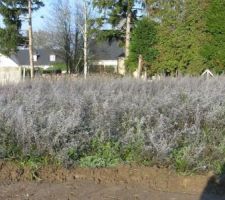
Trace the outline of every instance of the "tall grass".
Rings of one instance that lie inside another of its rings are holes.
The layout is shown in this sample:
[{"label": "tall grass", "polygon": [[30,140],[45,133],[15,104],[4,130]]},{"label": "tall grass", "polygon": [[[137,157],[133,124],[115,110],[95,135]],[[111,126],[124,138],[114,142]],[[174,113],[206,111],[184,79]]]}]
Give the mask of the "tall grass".
[{"label": "tall grass", "polygon": [[141,151],[138,150],[138,155],[154,164],[172,166],[181,171],[192,170],[202,170],[215,169],[219,174],[225,161],[225,78],[223,77],[207,80],[200,78],[182,78],[178,79],[170,78],[159,81],[147,82],[131,79],[99,78],[85,80],[62,80],[54,81],[42,80],[22,83],[18,85],[0,87],[0,158],[15,157],[19,154],[28,155],[32,152],[39,155],[48,154],[55,156],[65,163],[78,162],[81,157],[90,156],[94,150],[89,145],[97,138],[104,144],[111,142],[118,144],[117,151],[125,152],[124,148],[130,149],[131,144],[141,143]]}]

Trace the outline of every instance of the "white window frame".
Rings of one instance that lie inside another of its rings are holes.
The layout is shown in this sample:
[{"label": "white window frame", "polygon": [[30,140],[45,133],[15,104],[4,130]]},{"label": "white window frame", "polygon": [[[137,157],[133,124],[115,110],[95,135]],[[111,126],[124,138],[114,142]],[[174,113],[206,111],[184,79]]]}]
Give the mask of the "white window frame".
[{"label": "white window frame", "polygon": [[33,61],[36,62],[37,62],[38,55],[37,57],[37,55],[33,55]]},{"label": "white window frame", "polygon": [[55,62],[56,60],[56,55],[52,54],[51,54],[49,58],[50,60],[50,62]]}]

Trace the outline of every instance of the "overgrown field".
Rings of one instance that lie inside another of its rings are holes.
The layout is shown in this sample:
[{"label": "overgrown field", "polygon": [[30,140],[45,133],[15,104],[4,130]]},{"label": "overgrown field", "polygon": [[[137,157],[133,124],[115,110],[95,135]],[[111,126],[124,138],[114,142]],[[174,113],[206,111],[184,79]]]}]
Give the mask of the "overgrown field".
[{"label": "overgrown field", "polygon": [[221,77],[208,80],[197,78],[164,79],[159,81],[147,82],[130,79],[123,79],[95,78],[84,80],[35,81],[22,83],[16,86],[6,86],[0,87],[0,159],[26,160],[32,162],[41,162],[50,159],[55,160],[67,166],[76,165],[87,167],[105,167],[132,163],[150,165],[170,166],[181,172],[213,170],[220,174],[224,171],[225,155],[225,78]]}]

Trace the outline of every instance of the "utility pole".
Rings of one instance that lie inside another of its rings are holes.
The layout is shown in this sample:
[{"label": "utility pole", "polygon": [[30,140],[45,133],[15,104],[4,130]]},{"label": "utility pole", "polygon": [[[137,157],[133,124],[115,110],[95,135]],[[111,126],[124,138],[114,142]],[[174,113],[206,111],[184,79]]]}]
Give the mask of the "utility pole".
[{"label": "utility pole", "polygon": [[32,80],[34,77],[34,69],[33,54],[33,36],[32,32],[33,34],[32,27],[32,0],[28,0],[28,14],[29,14],[28,18],[29,24],[28,22],[29,26],[29,52],[30,68],[30,74]]},{"label": "utility pole", "polygon": [[87,22],[88,18],[87,20],[88,16],[88,4],[86,0],[84,2],[84,77],[86,80],[87,76],[87,69],[88,71],[87,67],[88,69],[87,60],[87,46],[88,32],[87,28],[88,24],[87,25],[88,21]]}]

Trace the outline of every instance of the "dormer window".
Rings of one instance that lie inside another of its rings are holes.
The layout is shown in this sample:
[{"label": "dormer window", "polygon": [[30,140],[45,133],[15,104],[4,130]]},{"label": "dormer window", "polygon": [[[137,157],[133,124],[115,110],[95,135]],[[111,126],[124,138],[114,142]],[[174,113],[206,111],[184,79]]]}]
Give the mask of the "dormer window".
[{"label": "dormer window", "polygon": [[37,58],[38,56],[37,55],[33,55],[33,61],[36,62],[37,62]]},{"label": "dormer window", "polygon": [[56,60],[56,56],[54,55],[50,55],[50,62],[55,62]]}]

